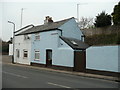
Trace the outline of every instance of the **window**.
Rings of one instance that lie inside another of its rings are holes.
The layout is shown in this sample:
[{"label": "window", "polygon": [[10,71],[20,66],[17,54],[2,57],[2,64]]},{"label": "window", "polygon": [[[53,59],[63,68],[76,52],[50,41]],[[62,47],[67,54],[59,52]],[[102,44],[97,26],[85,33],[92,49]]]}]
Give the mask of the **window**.
[{"label": "window", "polygon": [[81,41],[85,42],[84,41],[85,35],[82,35],[81,37]]},{"label": "window", "polygon": [[71,43],[77,46],[79,45],[74,41],[71,41]]},{"label": "window", "polygon": [[24,35],[24,40],[28,39],[27,38],[27,35]]},{"label": "window", "polygon": [[24,35],[24,40],[27,40],[31,38],[27,35]]},{"label": "window", "polygon": [[29,51],[25,50],[23,52],[23,58],[27,58],[28,56],[28,52]]},{"label": "window", "polygon": [[35,40],[40,40],[40,37],[39,33],[36,33],[35,36]]},{"label": "window", "polygon": [[40,60],[40,51],[35,51],[35,60]]},{"label": "window", "polygon": [[19,49],[16,49],[16,55],[18,59],[20,55],[19,56],[20,52],[19,54]]}]

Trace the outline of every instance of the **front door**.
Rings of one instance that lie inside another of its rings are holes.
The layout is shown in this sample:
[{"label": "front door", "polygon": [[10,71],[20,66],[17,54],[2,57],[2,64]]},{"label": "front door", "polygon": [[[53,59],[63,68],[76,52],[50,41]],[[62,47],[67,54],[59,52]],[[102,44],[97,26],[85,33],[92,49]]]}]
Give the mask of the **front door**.
[{"label": "front door", "polygon": [[52,66],[52,50],[48,49],[47,51],[46,49],[46,66],[49,67],[47,66]]},{"label": "front door", "polygon": [[16,49],[16,56],[15,57],[16,63],[19,63],[19,55],[20,57],[19,49]]},{"label": "front door", "polygon": [[86,68],[86,51],[74,51],[74,71],[80,71],[84,72]]}]

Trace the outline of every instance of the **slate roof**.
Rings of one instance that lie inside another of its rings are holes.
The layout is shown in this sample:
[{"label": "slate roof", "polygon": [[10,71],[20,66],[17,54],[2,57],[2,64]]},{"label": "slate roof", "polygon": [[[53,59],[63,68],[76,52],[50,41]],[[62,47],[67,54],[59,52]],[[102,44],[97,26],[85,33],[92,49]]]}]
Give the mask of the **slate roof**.
[{"label": "slate roof", "polygon": [[53,30],[58,29],[58,28],[69,20],[73,18],[75,17],[73,17],[71,18],[59,21],[46,24],[35,26],[29,29],[18,34],[16,35],[21,35],[33,33],[45,31]]},{"label": "slate roof", "polygon": [[24,29],[25,29],[31,26],[33,27],[35,26],[31,24],[31,25],[26,26],[14,32],[15,33],[16,33],[23,30]]},{"label": "slate roof", "polygon": [[68,38],[66,37],[60,36],[61,39],[71,47],[76,50],[84,50],[89,47],[89,45],[85,43],[80,40],[72,38]]}]

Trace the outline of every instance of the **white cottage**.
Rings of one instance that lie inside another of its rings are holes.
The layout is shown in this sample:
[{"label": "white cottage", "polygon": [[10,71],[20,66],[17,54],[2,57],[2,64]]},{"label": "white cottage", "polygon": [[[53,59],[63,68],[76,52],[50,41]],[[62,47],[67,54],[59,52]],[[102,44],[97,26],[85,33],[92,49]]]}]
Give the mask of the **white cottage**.
[{"label": "white cottage", "polygon": [[49,67],[54,67],[64,68],[77,71],[84,71],[86,67],[86,55],[85,51],[87,47],[88,49],[88,45],[83,42],[84,40],[83,34],[82,33],[76,23],[75,18],[71,18],[55,22],[53,22],[52,18],[48,16],[47,16],[44,22],[46,22],[42,25],[36,26],[30,25],[26,27],[23,28],[15,33],[15,42],[14,47],[15,45],[14,53],[15,51],[14,58],[14,62],[17,63],[33,65],[39,65]]}]

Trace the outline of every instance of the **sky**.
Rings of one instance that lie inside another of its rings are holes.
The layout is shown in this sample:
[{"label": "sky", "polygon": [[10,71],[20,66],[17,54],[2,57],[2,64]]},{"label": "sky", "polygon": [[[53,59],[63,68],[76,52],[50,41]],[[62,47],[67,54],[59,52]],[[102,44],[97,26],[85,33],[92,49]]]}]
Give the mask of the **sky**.
[{"label": "sky", "polygon": [[[118,4],[119,0],[1,0],[0,3],[0,29],[2,33],[0,33],[0,38],[2,38],[2,40],[6,41],[10,40],[10,36],[11,38],[13,34],[13,26],[10,22],[9,24],[8,21],[11,21],[15,23],[15,31],[19,30],[21,28],[25,26],[32,24],[36,26],[37,25],[45,24],[44,23],[45,16],[51,16],[53,20],[53,21],[57,21],[73,17],[77,18],[77,4],[79,4],[79,18],[84,17],[90,18],[88,17],[94,18],[100,13],[103,11],[104,11],[109,14],[111,14],[115,5]],[[23,7],[23,14],[22,23],[22,27],[21,26],[20,24],[21,20],[21,10]]]}]

